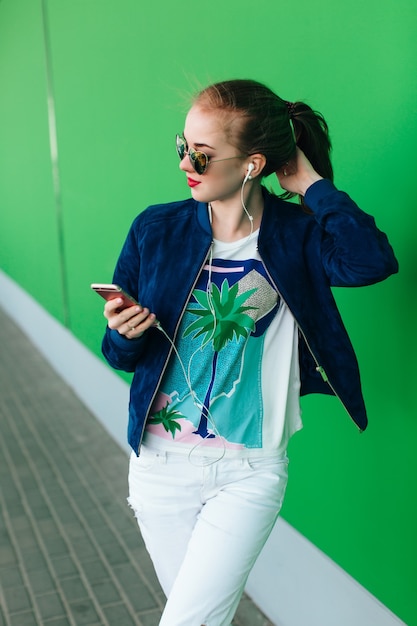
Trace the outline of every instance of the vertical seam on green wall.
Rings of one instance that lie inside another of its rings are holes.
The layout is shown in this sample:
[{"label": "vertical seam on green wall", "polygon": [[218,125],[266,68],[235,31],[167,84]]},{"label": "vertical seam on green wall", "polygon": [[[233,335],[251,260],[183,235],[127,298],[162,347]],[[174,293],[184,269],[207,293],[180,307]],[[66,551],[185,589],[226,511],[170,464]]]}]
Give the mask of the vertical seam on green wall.
[{"label": "vertical seam on green wall", "polygon": [[41,0],[42,4],[42,16],[47,88],[47,103],[49,136],[50,152],[52,172],[54,200],[57,230],[61,283],[62,294],[63,316],[64,325],[69,328],[70,324],[68,287],[63,215],[61,185],[59,164],[58,149],[56,115],[51,44],[48,15],[47,0]]}]

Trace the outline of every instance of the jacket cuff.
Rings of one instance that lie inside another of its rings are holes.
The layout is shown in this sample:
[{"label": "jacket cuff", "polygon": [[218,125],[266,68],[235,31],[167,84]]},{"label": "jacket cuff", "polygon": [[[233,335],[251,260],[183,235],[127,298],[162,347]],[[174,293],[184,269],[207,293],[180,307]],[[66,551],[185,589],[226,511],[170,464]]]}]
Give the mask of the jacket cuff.
[{"label": "jacket cuff", "polygon": [[337,190],[333,183],[328,179],[321,179],[310,186],[305,193],[304,200],[307,206],[314,211],[315,208],[325,196],[334,192]]},{"label": "jacket cuff", "polygon": [[111,342],[120,349],[128,353],[135,352],[136,348],[136,344],[142,339],[143,335],[137,338],[130,339],[120,334],[117,330],[113,329],[107,329],[108,336]]}]

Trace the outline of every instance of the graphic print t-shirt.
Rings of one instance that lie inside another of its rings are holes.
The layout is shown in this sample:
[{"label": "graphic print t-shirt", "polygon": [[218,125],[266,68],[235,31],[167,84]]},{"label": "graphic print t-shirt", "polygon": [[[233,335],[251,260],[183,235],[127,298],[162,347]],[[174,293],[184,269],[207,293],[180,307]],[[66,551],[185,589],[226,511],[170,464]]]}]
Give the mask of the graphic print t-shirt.
[{"label": "graphic print t-shirt", "polygon": [[227,456],[253,457],[285,452],[290,436],[302,427],[299,403],[298,335],[295,321],[287,307],[281,300],[265,269],[257,251],[257,231],[245,240],[229,243],[214,241],[211,257],[198,279],[180,325],[176,346],[178,353],[173,352],[148,418],[143,443],[159,449],[188,452],[192,450],[204,456],[217,456],[220,448]]}]

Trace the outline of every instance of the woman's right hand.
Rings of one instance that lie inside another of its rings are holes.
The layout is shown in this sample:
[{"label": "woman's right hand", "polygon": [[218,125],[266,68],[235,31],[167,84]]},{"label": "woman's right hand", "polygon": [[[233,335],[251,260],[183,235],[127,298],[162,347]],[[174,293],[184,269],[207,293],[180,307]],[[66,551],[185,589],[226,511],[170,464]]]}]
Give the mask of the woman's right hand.
[{"label": "woman's right hand", "polygon": [[119,312],[118,309],[122,303],[122,299],[116,298],[106,302],[103,313],[108,322],[108,327],[117,331],[122,335],[130,339],[137,339],[149,328],[155,324],[156,318],[155,314],[150,313],[149,309],[137,305],[129,307]]}]

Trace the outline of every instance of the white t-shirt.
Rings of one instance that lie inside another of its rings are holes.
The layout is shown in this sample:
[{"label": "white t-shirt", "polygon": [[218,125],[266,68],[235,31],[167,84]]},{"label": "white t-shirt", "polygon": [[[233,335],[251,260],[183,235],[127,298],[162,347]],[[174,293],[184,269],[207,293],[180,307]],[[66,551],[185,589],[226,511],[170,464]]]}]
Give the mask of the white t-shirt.
[{"label": "white t-shirt", "polygon": [[177,352],[173,352],[147,422],[143,443],[154,448],[210,457],[247,457],[274,456],[285,452],[290,436],[302,427],[299,398],[300,382],[298,358],[298,333],[294,318],[272,284],[257,250],[258,230],[241,241],[227,243],[214,240],[210,257],[198,280],[181,322],[176,343]]}]

